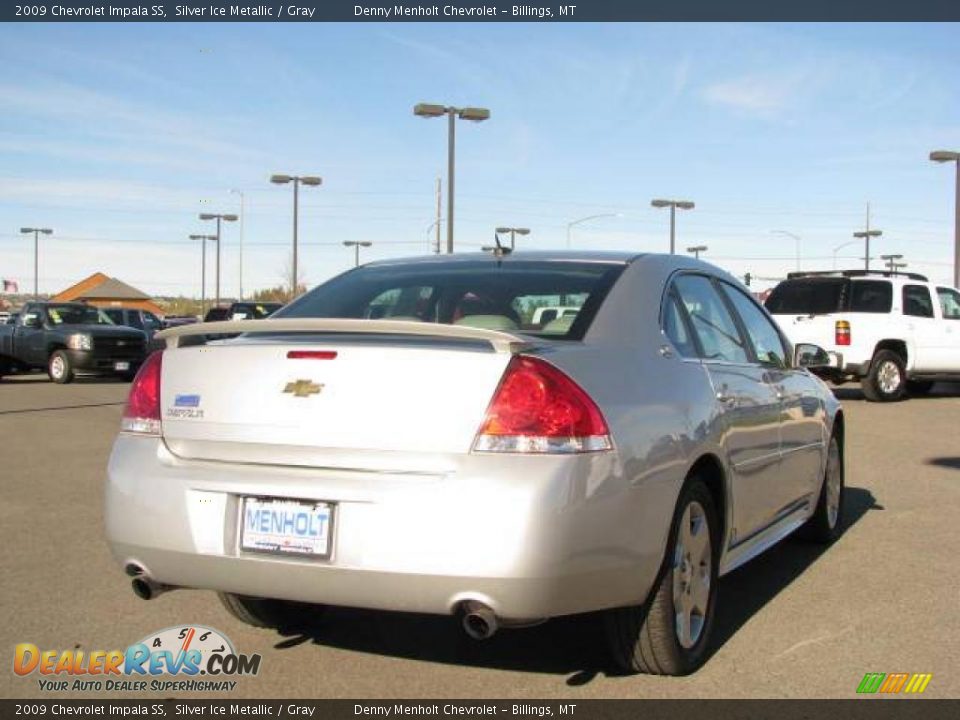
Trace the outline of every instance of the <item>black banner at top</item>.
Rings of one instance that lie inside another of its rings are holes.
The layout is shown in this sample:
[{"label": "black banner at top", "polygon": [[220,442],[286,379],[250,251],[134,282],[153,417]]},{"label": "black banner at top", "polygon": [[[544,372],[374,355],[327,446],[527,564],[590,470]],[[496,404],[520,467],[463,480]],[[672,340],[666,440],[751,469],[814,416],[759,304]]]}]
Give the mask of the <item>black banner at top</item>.
[{"label": "black banner at top", "polygon": [[960,21],[960,0],[588,0],[508,2],[504,0],[450,0],[434,2],[343,0],[232,0],[144,0],[138,3],[127,0],[26,0],[22,2],[2,3],[0,20],[10,22],[452,22],[617,22],[656,21]]}]

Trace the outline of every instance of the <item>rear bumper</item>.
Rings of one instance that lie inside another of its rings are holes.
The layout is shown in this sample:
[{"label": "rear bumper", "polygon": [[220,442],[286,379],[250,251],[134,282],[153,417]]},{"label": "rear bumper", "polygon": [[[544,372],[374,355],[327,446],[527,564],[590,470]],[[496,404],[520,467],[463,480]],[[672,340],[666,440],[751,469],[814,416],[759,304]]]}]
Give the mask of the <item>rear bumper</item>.
[{"label": "rear bumper", "polygon": [[[659,569],[673,505],[654,513],[650,502],[670,494],[623,482],[613,454],[570,457],[464,456],[455,472],[437,475],[370,473],[353,470],[286,468],[179,460],[158,439],[120,435],[110,459],[106,500],[106,529],[111,548],[121,566],[135,562],[161,583],[307,602],[448,615],[467,599],[483,602],[505,619],[532,619],[578,613],[643,602]],[[336,503],[332,556],[329,561],[248,553],[239,550],[240,509],[243,495],[301,498]],[[640,526],[637,517],[656,519]]]}]

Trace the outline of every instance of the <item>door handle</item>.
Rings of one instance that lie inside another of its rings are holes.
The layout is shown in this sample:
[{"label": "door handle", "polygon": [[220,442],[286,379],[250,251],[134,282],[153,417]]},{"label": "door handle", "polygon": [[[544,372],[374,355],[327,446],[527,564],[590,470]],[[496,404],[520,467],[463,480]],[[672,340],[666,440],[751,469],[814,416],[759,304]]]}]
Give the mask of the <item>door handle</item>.
[{"label": "door handle", "polygon": [[775,390],[776,396],[779,401],[783,400],[785,396],[785,390],[783,386],[775,386]]},{"label": "door handle", "polygon": [[716,393],[716,397],[719,402],[725,405],[731,405],[736,403],[738,398],[736,396],[727,394],[725,390],[721,390]]}]

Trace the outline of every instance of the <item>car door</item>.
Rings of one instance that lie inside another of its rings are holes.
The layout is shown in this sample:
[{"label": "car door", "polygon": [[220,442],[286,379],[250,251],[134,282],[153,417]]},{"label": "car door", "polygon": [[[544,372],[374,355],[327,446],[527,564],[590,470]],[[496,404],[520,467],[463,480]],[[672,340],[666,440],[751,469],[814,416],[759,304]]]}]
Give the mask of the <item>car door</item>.
[{"label": "car door", "polygon": [[944,349],[944,369],[949,372],[960,373],[960,293],[955,289],[947,287],[937,287],[936,290],[939,302],[941,327],[945,342]]},{"label": "car door", "polygon": [[753,299],[731,284],[721,281],[720,285],[741,323],[750,343],[753,357],[764,368],[766,381],[772,386],[779,400],[781,470],[774,487],[770,488],[770,496],[775,499],[775,516],[783,516],[809,501],[818,491],[825,457],[824,420],[825,410],[818,391],[819,382],[804,370],[791,367],[790,349],[776,326],[764,311]]},{"label": "car door", "polygon": [[779,400],[773,387],[767,380],[765,369],[751,359],[746,339],[712,279],[702,274],[682,274],[673,281],[674,288],[688,319],[716,396],[716,411],[722,432],[722,446],[731,472],[732,512],[731,540],[735,544],[762,530],[772,520],[778,501],[776,493],[780,464]]},{"label": "car door", "polygon": [[946,339],[942,322],[935,317],[934,305],[929,288],[925,285],[917,284],[905,284],[902,288],[901,307],[908,332],[911,339],[913,360],[911,364],[912,370],[916,372],[931,372],[946,371]]},{"label": "car door", "polygon": [[[16,352],[25,363],[34,366],[45,366],[46,362],[45,331],[44,327],[47,321],[46,314],[42,306],[35,304],[27,304],[21,314],[15,328],[15,342]],[[30,326],[34,321],[39,323],[36,327]]]}]

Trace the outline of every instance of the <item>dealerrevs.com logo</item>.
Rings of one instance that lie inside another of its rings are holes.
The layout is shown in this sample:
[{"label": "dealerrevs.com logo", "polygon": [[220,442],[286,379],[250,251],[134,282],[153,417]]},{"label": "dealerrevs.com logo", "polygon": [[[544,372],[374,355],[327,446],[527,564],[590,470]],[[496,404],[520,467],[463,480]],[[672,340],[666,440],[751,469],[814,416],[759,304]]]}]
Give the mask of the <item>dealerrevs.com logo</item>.
[{"label": "dealerrevs.com logo", "polygon": [[25,677],[37,675],[39,689],[45,691],[178,691],[232,691],[238,684],[234,677],[259,674],[261,658],[259,654],[245,655],[236,652],[231,641],[223,634],[215,629],[199,625],[184,625],[168,628],[151,634],[122,650],[42,650],[33,643],[21,643],[15,646],[13,669],[17,675]]}]

